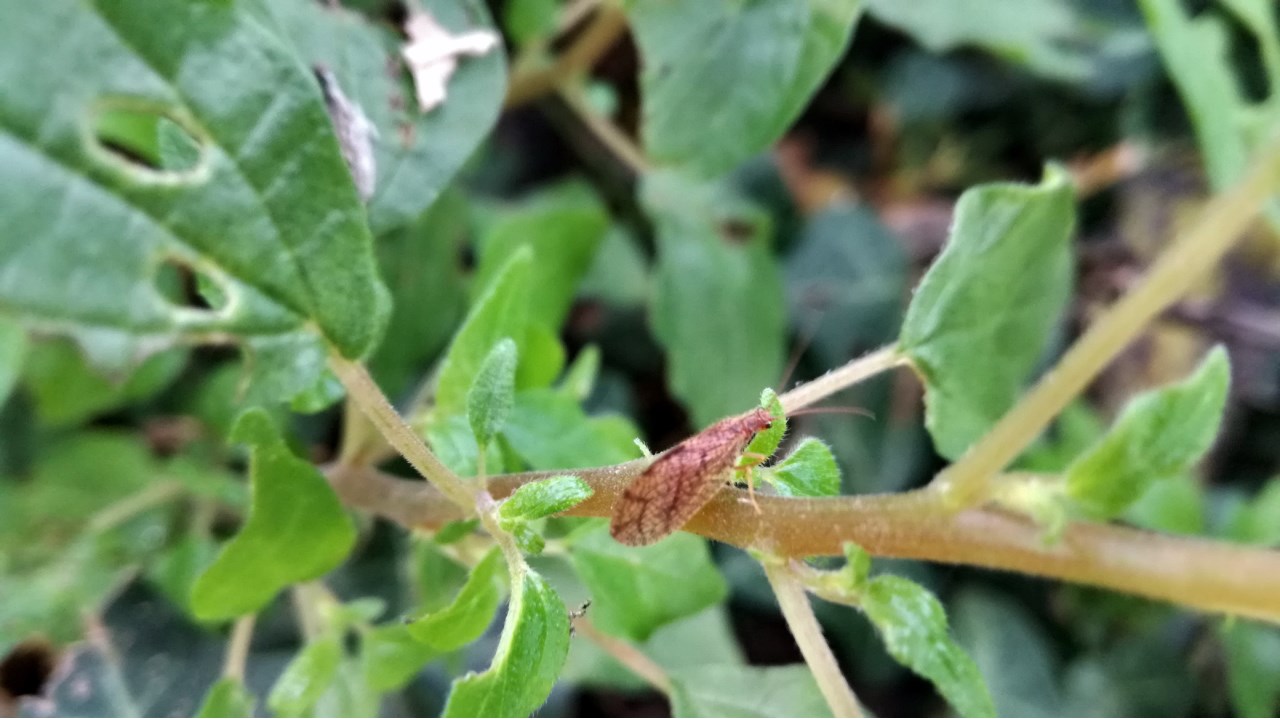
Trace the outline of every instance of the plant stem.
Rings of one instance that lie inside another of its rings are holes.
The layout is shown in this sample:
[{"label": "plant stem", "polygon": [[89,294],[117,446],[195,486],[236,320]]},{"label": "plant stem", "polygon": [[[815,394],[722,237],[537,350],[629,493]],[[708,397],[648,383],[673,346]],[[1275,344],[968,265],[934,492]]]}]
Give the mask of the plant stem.
[{"label": "plant stem", "polygon": [[235,622],[225,655],[222,676],[236,681],[243,682],[245,673],[245,668],[250,647],[256,615],[251,614],[240,617]]},{"label": "plant stem", "polygon": [[798,386],[780,396],[784,409],[788,413],[813,404],[843,389],[863,381],[880,373],[907,363],[907,358],[898,351],[897,346],[887,346],[855,359],[813,380]]},{"label": "plant stem", "polygon": [[651,169],[649,161],[640,148],[616,125],[600,115],[586,103],[577,88],[562,87],[557,91],[560,97],[586,127],[606,148],[616,158],[634,175],[643,175]]},{"label": "plant stem", "polygon": [[609,50],[626,29],[626,18],[622,9],[613,2],[603,2],[596,11],[595,15],[570,46],[560,54],[551,66],[527,72],[518,73],[512,78],[505,100],[505,108],[511,108],[524,104],[549,93],[584,74]]},{"label": "plant stem", "polygon": [[633,673],[670,698],[672,692],[672,686],[666,671],[649,657],[629,643],[600,631],[596,626],[583,616],[574,621],[575,630],[595,642],[600,648]]},{"label": "plant stem", "polygon": [[834,656],[822,633],[803,586],[790,571],[785,560],[772,557],[762,559],[762,565],[790,630],[823,695],[835,717],[862,717],[863,713],[856,697],[842,673]]},{"label": "plant stem", "polygon": [[90,532],[95,533],[106,531],[126,522],[145,511],[182,497],[186,492],[186,487],[178,481],[167,480],[155,483],[136,493],[107,506],[95,514],[90,521],[88,528]]},{"label": "plant stem", "polygon": [[964,456],[936,477],[930,487],[953,509],[975,506],[988,499],[991,479],[1038,437],[1055,416],[1158,316],[1197,283],[1233,247],[1257,217],[1275,187],[1280,163],[1280,146],[1272,144],[1243,181],[1205,206],[1196,224],[1177,239],[1150,268],[1144,279],[1097,321],[1072,346],[1058,363],[983,437]]},{"label": "plant stem", "polygon": [[335,355],[330,356],[330,365],[344,386],[350,398],[354,400],[381,434],[420,474],[438,488],[451,501],[469,513],[474,507],[474,493],[427,448],[421,439],[405,422],[378,387],[362,364]]},{"label": "plant stem", "polygon": [[[1280,624],[1280,551],[1187,537],[1174,537],[1118,526],[1081,522],[1069,524],[1058,543],[1047,545],[1043,540],[1043,528],[1026,518],[997,509],[971,509],[956,513],[945,512],[929,491],[814,499],[758,495],[759,515],[747,500],[746,492],[730,487],[723,490],[682,529],[742,548],[752,548],[781,557],[842,556],[842,543],[853,540],[873,555],[987,567],[1082,583],[1189,606],[1203,611],[1239,615]],[[462,516],[457,508],[440,501],[439,493],[420,482],[400,479],[367,468],[331,467],[327,469],[344,502],[388,518],[410,528],[435,528]],[[565,513],[572,516],[609,517],[620,493],[652,460],[644,459],[610,467],[573,471],[595,490],[593,496]],[[564,472],[538,472],[492,477],[488,488],[495,497],[505,497],[522,484]]]}]

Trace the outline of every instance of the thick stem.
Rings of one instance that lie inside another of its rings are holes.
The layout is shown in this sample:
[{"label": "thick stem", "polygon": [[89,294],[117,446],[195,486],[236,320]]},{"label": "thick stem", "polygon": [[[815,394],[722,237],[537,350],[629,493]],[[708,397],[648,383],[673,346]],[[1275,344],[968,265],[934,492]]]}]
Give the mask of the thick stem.
[{"label": "thick stem", "polygon": [[397,412],[373,380],[363,365],[331,354],[330,365],[344,386],[350,398],[355,401],[382,435],[420,474],[434,485],[455,504],[469,511],[474,507],[473,494],[462,481],[431,452]]},{"label": "thick stem", "polygon": [[860,717],[864,715],[856,697],[840,669],[834,655],[824,637],[802,585],[788,569],[786,561],[775,558],[765,558],[762,563],[765,573],[776,596],[783,616],[834,717]]},{"label": "thick stem", "polygon": [[1212,201],[1200,215],[1198,222],[1157,259],[1141,282],[1086,331],[1053,368],[995,426],[959,460],[936,477],[931,487],[953,508],[971,507],[988,499],[991,479],[1036,439],[1058,413],[1158,316],[1188,291],[1230,250],[1254,221],[1275,188],[1280,161],[1280,146],[1271,146],[1242,183]]},{"label": "thick stem", "polygon": [[[726,488],[683,528],[688,531],[743,548],[752,548],[781,557],[842,556],[843,542],[854,541],[875,555],[979,566],[1077,582],[1185,605],[1204,611],[1239,615],[1280,624],[1280,551],[1186,537],[1172,537],[1124,527],[1082,522],[1070,524],[1057,544],[1045,545],[1042,528],[1029,519],[996,509],[971,509],[952,514],[944,510],[930,492],[810,499],[757,496],[762,513],[757,514],[741,490]],[[410,527],[435,528],[462,516],[457,508],[441,501],[440,494],[422,483],[395,478],[370,469],[332,467],[329,471],[336,490],[345,502]],[[592,497],[570,510],[567,515],[608,517],[622,489],[652,461],[646,459],[606,468],[574,471],[596,492]],[[505,497],[522,484],[563,472],[495,476],[488,485],[494,497]]]}]

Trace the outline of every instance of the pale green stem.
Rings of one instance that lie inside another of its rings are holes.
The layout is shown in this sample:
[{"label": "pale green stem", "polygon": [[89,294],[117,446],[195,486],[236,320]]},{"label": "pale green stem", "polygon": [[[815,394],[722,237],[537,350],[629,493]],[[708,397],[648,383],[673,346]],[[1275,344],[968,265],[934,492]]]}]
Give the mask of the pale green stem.
[{"label": "pale green stem", "polygon": [[876,375],[907,363],[907,358],[900,353],[896,346],[887,346],[855,359],[813,380],[798,386],[780,396],[785,412],[789,413],[811,405],[841,390],[866,380]]},{"label": "pale green stem", "polygon": [[834,717],[860,717],[864,715],[857,699],[839,667],[834,655],[824,637],[802,585],[788,567],[787,560],[766,557],[762,561],[762,566],[778,601],[782,614]]},{"label": "pale green stem", "polygon": [[1200,215],[1199,221],[1163,252],[1138,285],[1116,303],[1078,339],[1052,370],[1045,374],[1030,392],[959,460],[937,476],[929,488],[952,511],[986,502],[993,477],[1037,438],[1059,412],[1085,389],[1088,384],[1158,316],[1201,280],[1234,245],[1256,219],[1276,184],[1280,147],[1272,145],[1241,184],[1210,202]]},{"label": "pale green stem", "polygon": [[186,488],[182,483],[175,481],[162,481],[151,485],[145,489],[108,506],[94,515],[87,528],[94,533],[102,532],[117,527],[138,515],[157,506],[176,500],[185,494]]},{"label": "pale green stem", "polygon": [[256,615],[251,614],[240,617],[235,622],[225,655],[222,676],[225,678],[243,682],[248,655],[250,648],[254,624]]},{"label": "pale green stem", "polygon": [[332,354],[329,360],[332,368],[346,389],[349,396],[356,402],[387,441],[425,478],[441,490],[450,500],[469,511],[474,505],[474,495],[460,479],[433,454],[397,412],[373,380],[363,365]]}]

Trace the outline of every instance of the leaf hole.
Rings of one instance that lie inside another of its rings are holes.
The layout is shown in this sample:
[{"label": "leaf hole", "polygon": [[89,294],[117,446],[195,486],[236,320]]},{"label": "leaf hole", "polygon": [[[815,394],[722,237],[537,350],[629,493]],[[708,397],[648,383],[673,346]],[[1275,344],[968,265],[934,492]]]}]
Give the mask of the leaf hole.
[{"label": "leaf hole", "polygon": [[178,309],[201,312],[220,312],[228,306],[227,296],[221,285],[209,275],[194,268],[187,263],[176,258],[166,258],[158,265],[154,278],[154,284],[157,291],[166,302]]},{"label": "leaf hole", "polygon": [[101,103],[93,114],[90,129],[91,141],[97,150],[115,165],[122,166],[136,176],[163,182],[187,182],[197,179],[203,174],[208,154],[205,142],[164,108],[134,99],[113,99]]}]

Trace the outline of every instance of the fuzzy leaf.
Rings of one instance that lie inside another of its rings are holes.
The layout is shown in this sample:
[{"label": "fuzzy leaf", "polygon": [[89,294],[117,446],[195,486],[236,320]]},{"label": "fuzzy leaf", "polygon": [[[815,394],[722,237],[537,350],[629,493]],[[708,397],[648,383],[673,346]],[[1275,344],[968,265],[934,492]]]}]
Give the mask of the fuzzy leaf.
[{"label": "fuzzy leaf", "polygon": [[772,456],[784,438],[787,428],[787,421],[783,407],[779,398],[775,391],[771,388],[767,388],[761,393],[760,406],[769,410],[773,420],[771,427],[756,434],[746,448],[745,453],[757,454],[767,457]]},{"label": "fuzzy leaf", "polygon": [[534,520],[562,512],[580,503],[590,497],[593,493],[592,489],[578,477],[570,475],[560,475],[523,485],[504,501],[500,507],[500,516],[507,520]]},{"label": "fuzzy leaf", "polygon": [[811,437],[803,440],[790,455],[768,470],[765,475],[783,496],[814,497],[835,496],[840,493],[841,477],[839,468],[829,447],[820,440]]},{"label": "fuzzy leaf", "polygon": [[1231,370],[1225,351],[1219,347],[1209,353],[1195,372],[1183,382],[1139,395],[1130,402],[1107,434],[1071,464],[1065,472],[1066,494],[1091,518],[1108,518],[1116,515],[1142,496],[1152,484],[1188,471],[1208,450],[1216,436],[1225,405]]},{"label": "fuzzy leaf", "polygon": [[465,583],[451,604],[443,608],[420,617],[405,626],[413,638],[439,652],[453,651],[470,643],[482,635],[492,621],[502,597],[501,575],[504,564],[500,553],[495,547],[473,568]]},{"label": "fuzzy leaf", "polygon": [[525,570],[520,591],[513,593],[502,635],[490,667],[483,673],[470,673],[455,681],[443,711],[444,717],[525,717],[535,712],[546,700],[564,664],[569,646],[569,620],[566,608],[557,594],[541,576],[531,570]]},{"label": "fuzzy leaf", "polygon": [[235,441],[253,445],[249,470],[252,487],[252,501],[246,522],[194,584],[190,604],[196,617],[208,620],[225,619],[257,611],[271,601],[278,591],[291,584],[320,577],[342,563],[357,539],[354,527],[326,479],[311,464],[292,455],[266,413],[253,409],[242,416],[232,433]]},{"label": "fuzzy leaf", "polygon": [[901,349],[909,356],[926,384],[926,425],[940,454],[952,460],[958,457],[1009,409],[1039,360],[1066,305],[1071,279],[1070,239],[1075,217],[1071,183],[1063,172],[1051,167],[1041,185],[992,184],[965,191],[957,204],[951,234],[946,247],[920,283],[909,306],[900,337]]},{"label": "fuzzy leaf", "polygon": [[478,369],[467,397],[467,407],[468,419],[479,446],[486,446],[501,429],[505,423],[514,403],[517,350],[516,343],[507,337],[495,344]]}]

